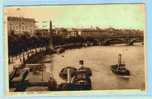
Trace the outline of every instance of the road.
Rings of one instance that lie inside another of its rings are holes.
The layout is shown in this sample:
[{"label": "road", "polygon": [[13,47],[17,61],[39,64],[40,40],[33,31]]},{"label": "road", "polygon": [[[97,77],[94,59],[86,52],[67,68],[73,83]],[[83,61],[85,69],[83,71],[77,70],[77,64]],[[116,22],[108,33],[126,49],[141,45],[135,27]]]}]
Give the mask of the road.
[{"label": "road", "polygon": [[[64,81],[59,77],[59,73],[63,67],[69,66],[73,66],[74,67],[79,68],[79,63],[78,65],[79,60],[83,59],[84,61],[85,66],[91,68],[93,74],[91,78],[92,80],[92,85],[94,90],[101,90],[120,89],[144,89],[145,87],[145,76],[144,49],[143,45],[138,44],[134,46],[117,45],[115,46],[97,46],[84,48],[68,50],[61,54],[48,55],[40,62],[45,62],[46,68],[47,66],[46,70],[52,74],[54,76],[58,83],[59,84]],[[131,74],[130,79],[123,79],[119,77],[112,73],[112,72],[110,69],[110,65],[115,64],[116,64],[118,60],[117,58],[119,53],[122,53],[122,59],[128,69],[130,70]]]}]

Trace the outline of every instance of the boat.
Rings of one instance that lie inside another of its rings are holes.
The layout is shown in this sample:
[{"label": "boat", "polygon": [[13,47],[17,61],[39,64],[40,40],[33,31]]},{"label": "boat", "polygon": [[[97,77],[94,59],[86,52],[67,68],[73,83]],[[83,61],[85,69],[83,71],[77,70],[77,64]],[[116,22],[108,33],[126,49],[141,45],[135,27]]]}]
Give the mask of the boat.
[{"label": "boat", "polygon": [[66,80],[66,83],[61,83],[58,88],[60,89],[58,90],[88,90],[92,89],[92,88],[91,84],[92,86],[91,79],[92,73],[91,69],[83,66],[83,60],[80,60],[80,65],[82,66],[78,69],[77,69],[73,67],[66,67],[62,69],[59,75],[63,80]]},{"label": "boat", "polygon": [[56,49],[56,53],[58,53],[59,54],[64,52],[66,50],[64,48],[60,47]]},{"label": "boat", "polygon": [[[72,78],[75,74],[77,69],[73,67],[68,66],[64,68],[63,67],[59,74],[60,77],[64,80],[70,80],[71,77]],[[70,75],[69,73],[70,71]],[[68,78],[69,76],[70,78]]]},{"label": "boat", "polygon": [[121,61],[121,54],[119,54],[118,57],[118,64],[112,65],[111,64],[111,68],[112,72],[120,76],[121,77],[128,77],[130,75],[130,71],[126,68],[126,64],[122,64]]},{"label": "boat", "polygon": [[90,69],[84,69],[86,68],[77,70],[75,77],[72,82],[74,83],[78,91],[79,90],[88,90],[92,89],[92,86],[90,85],[92,85],[90,76],[93,75],[89,72],[91,71],[87,71]]}]

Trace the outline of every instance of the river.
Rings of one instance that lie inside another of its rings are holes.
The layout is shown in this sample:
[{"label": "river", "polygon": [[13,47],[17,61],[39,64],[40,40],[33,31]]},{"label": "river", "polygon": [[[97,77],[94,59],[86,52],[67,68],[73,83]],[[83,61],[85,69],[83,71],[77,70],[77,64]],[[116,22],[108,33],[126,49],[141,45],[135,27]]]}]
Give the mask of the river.
[{"label": "river", "polygon": [[[90,68],[91,69],[93,74],[91,78],[92,80],[92,86],[94,90],[102,90],[121,89],[144,89],[145,87],[145,74],[144,49],[143,45],[139,44],[136,44],[133,46],[118,45],[112,46],[94,46],[85,48],[66,50],[64,53],[60,54],[47,55],[43,60],[44,61],[48,61],[48,63],[45,63],[47,72],[53,73],[52,74],[59,84],[63,82],[65,82],[59,77],[59,73],[63,67],[70,66],[74,67],[79,68],[79,60],[84,60],[84,64],[85,66]],[[114,74],[112,72],[110,69],[110,65],[118,63],[118,54],[121,53],[122,55],[122,62],[126,64],[126,68],[128,68],[129,69],[131,74],[130,79],[125,79],[121,78]]]}]

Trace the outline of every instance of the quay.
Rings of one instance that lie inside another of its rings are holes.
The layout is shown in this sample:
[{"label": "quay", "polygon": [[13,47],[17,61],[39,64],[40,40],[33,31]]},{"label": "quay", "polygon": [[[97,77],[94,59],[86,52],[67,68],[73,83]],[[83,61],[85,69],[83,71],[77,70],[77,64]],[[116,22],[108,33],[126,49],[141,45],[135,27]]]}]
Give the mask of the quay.
[{"label": "quay", "polygon": [[[47,89],[44,90],[49,90],[46,87],[48,87],[48,82],[50,77],[50,73],[49,73],[42,69],[42,68],[46,68],[44,67],[39,67],[44,65],[40,64],[34,64],[30,65],[28,63],[24,69],[18,69],[19,74],[11,80],[9,81],[10,83],[10,92],[11,90],[14,91],[24,91],[28,90],[30,91],[29,87],[30,88],[32,88],[31,92],[32,91],[40,91],[36,89],[40,88],[38,87],[43,87]],[[33,88],[34,87],[36,88]]]}]

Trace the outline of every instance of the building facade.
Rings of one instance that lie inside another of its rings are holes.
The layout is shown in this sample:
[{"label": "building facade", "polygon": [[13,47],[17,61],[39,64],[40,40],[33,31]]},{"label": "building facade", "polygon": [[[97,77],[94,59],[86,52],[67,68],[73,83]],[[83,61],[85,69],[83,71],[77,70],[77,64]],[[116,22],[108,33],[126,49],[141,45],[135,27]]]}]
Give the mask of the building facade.
[{"label": "building facade", "polygon": [[101,33],[101,31],[96,29],[88,28],[81,28],[83,29],[78,29],[78,34],[82,37],[98,37]]},{"label": "building facade", "polygon": [[37,29],[36,28],[35,33],[40,35],[43,36],[49,36],[50,34],[49,30],[47,29]]},{"label": "building facade", "polygon": [[36,23],[35,19],[30,18],[18,17],[7,17],[7,24],[8,34],[12,33],[12,32],[16,34],[21,34],[28,33],[32,35],[35,31],[36,27],[35,23]]}]

